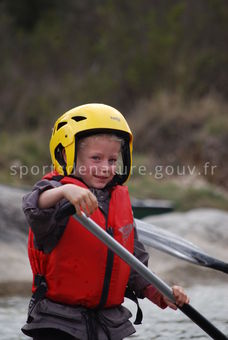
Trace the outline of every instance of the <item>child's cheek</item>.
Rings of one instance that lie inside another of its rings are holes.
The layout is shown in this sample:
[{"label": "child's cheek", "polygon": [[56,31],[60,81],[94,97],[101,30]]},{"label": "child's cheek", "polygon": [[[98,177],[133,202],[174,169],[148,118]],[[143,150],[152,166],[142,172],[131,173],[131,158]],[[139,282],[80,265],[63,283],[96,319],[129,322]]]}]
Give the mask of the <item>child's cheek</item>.
[{"label": "child's cheek", "polygon": [[95,165],[90,166],[87,170],[87,174],[88,173],[91,175],[96,175],[97,171],[97,166]]},{"label": "child's cheek", "polygon": [[115,174],[117,170],[117,165],[116,164],[112,166],[111,170],[113,175],[115,175]]}]

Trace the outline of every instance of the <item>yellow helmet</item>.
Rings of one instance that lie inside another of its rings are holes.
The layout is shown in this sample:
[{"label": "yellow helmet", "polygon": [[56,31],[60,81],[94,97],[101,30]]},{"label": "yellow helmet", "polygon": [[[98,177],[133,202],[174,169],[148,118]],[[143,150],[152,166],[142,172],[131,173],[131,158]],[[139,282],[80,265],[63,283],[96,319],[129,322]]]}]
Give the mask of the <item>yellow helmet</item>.
[{"label": "yellow helmet", "polygon": [[[63,114],[56,122],[54,126],[50,142],[50,152],[54,168],[60,175],[68,175],[72,174],[75,168],[77,155],[76,154],[78,140],[83,137],[100,133],[113,133],[123,138],[124,142],[122,149],[123,173],[121,174],[116,174],[114,177],[116,183],[121,184],[128,180],[130,175],[132,160],[132,149],[133,137],[130,129],[123,115],[116,109],[110,106],[102,104],[86,104],[72,109]],[[64,160],[62,151],[65,149],[66,161]]]}]

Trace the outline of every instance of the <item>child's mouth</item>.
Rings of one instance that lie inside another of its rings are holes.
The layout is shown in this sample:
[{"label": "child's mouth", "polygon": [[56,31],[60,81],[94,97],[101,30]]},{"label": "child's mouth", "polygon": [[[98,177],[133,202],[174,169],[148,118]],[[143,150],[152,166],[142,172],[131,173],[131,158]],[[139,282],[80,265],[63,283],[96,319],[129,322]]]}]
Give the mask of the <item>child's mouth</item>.
[{"label": "child's mouth", "polygon": [[108,178],[109,177],[99,176],[93,176],[96,178],[100,180],[107,180]]}]

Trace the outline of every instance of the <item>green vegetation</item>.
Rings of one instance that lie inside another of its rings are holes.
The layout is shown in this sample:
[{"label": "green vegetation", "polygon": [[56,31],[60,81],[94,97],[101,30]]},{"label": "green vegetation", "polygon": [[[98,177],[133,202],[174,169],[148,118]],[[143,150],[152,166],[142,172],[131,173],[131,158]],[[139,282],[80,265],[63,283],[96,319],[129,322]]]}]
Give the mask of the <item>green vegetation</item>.
[{"label": "green vegetation", "polygon": [[[200,207],[207,207],[228,210],[228,192],[215,185],[208,182],[206,177],[203,174],[199,175],[198,168],[194,169],[194,174],[187,174],[183,175],[183,168],[187,173],[187,166],[183,165],[179,167],[180,170],[179,175],[169,175],[171,167],[164,165],[159,165],[155,164],[153,167],[149,160],[149,157],[141,154],[135,154],[133,167],[134,165],[132,176],[128,183],[129,190],[131,195],[138,198],[163,199],[172,201],[176,210],[187,210]],[[194,166],[189,168],[193,170]]]},{"label": "green vegetation", "polygon": [[[218,96],[209,96],[198,99],[193,99],[189,101],[184,100],[180,95],[163,93],[146,100],[141,100],[135,108],[130,117],[130,124],[134,131],[136,151],[147,156],[150,166],[156,166],[156,164],[171,166],[175,168],[185,165],[185,167],[198,167],[208,181],[223,187],[228,188],[228,179],[227,175],[228,161],[228,104]],[[207,163],[209,168],[204,169]]]},{"label": "green vegetation", "polygon": [[[0,156],[0,182],[18,186],[23,186],[30,185],[42,177],[42,167],[48,165],[50,169],[50,165],[49,149],[48,147],[49,139],[39,131],[35,132],[21,133],[16,132],[13,134],[1,133],[0,136],[1,151]],[[39,174],[36,174],[38,166],[39,168]]]},{"label": "green vegetation", "polygon": [[206,184],[202,187],[197,188],[194,184],[188,186],[182,185],[182,181],[175,177],[175,182],[171,179],[154,180],[149,176],[134,178],[133,176],[128,184],[130,194],[134,197],[140,198],[161,199],[170,200],[174,205],[175,210],[187,210],[195,208],[203,207],[223,209],[228,211],[228,194],[219,190],[218,188],[212,185]]},{"label": "green vegetation", "polygon": [[[227,102],[228,86],[228,2],[224,0],[193,1],[181,0],[168,1],[158,0],[111,0],[83,1],[67,0],[63,2],[59,0],[0,0],[0,75],[1,79],[0,86],[0,141],[1,145],[0,162],[0,182],[18,185],[30,185],[42,176],[30,173],[32,167],[50,166],[48,143],[53,123],[58,116],[70,108],[88,102],[103,102],[114,106],[126,115],[134,134],[134,149],[136,153],[136,162],[152,168],[158,164],[164,166],[194,166],[201,169],[206,162],[216,167],[215,173],[205,173],[204,179],[221,188],[228,188],[227,170],[228,166],[228,106]],[[129,184],[133,194],[138,197],[153,197],[174,199],[178,208],[183,209],[195,205],[226,206],[226,198],[211,186],[207,188],[187,188],[173,182],[173,177],[161,180],[135,174]],[[25,165],[29,167],[29,173],[22,176],[16,175],[12,176],[12,165],[16,170]]]},{"label": "green vegetation", "polygon": [[1,111],[0,128],[12,129],[15,125],[22,130],[42,128],[53,121],[58,114],[80,103],[98,101],[108,103],[117,107],[124,112],[129,112],[141,98],[149,98],[163,91],[178,93],[181,97],[189,99],[201,97],[215,92],[226,99],[228,86],[227,66],[228,62],[227,44],[228,36],[228,2],[224,0],[193,1],[179,0],[170,1],[142,0],[101,0],[97,1],[49,0],[1,0],[0,5],[0,30],[1,52],[0,60],[1,88]]}]

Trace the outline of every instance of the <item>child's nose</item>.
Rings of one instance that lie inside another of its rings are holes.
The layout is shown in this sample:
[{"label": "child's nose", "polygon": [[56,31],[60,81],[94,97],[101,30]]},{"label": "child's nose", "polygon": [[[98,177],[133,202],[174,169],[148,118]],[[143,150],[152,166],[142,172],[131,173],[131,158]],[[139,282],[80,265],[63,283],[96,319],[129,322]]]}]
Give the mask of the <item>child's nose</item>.
[{"label": "child's nose", "polygon": [[104,174],[109,172],[109,166],[107,165],[102,165],[101,170],[102,173]]},{"label": "child's nose", "polygon": [[103,161],[101,167],[102,174],[103,173],[108,173],[109,172],[111,167],[108,161]]}]

